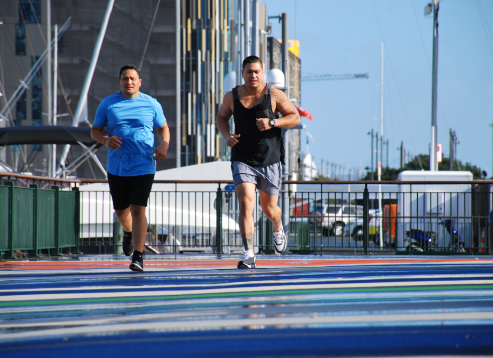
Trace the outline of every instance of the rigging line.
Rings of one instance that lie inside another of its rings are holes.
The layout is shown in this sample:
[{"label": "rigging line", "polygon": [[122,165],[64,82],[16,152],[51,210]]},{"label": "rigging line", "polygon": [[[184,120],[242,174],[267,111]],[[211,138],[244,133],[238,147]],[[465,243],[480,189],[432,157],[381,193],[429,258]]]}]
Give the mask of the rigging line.
[{"label": "rigging line", "polygon": [[[410,0],[412,4],[416,21],[420,35],[423,47],[427,61],[430,73],[432,72],[431,66],[426,48],[419,23],[417,16],[417,15],[413,0]],[[450,128],[446,120],[445,115],[441,101],[441,97],[437,94],[438,103],[440,108],[440,113],[445,123],[446,127]]]},{"label": "rigging line", "polygon": [[[476,0],[476,3],[480,17],[481,21],[485,34],[489,49],[493,57],[493,51],[492,47],[490,43],[490,38],[489,40],[488,35],[485,24],[486,20],[487,19],[483,19],[484,15],[481,8],[480,7],[480,3],[479,5],[478,0]],[[489,30],[489,25],[488,28]]]},{"label": "rigging line", "polygon": [[74,115],[69,103],[67,99],[67,95],[64,88],[60,70],[57,67],[58,77],[58,85],[60,86],[65,103],[71,119],[70,123],[73,121]]},{"label": "rigging line", "polygon": [[[36,53],[40,53],[43,52],[39,50],[37,42],[33,32],[32,24],[30,22],[28,27],[25,20],[24,13],[21,7],[21,12],[23,19],[24,26],[29,28],[30,33],[32,38],[34,42],[34,45],[36,49]],[[36,24],[38,25],[39,31],[43,40],[46,46],[46,40],[44,37],[41,25],[32,4],[32,0],[30,0],[29,3],[36,20]],[[44,93],[45,98],[48,98],[48,94],[43,79],[43,77],[40,72],[42,67],[39,67],[37,73],[41,84],[43,95]],[[35,53],[33,50],[31,40],[29,40],[31,50],[34,55]],[[19,5],[20,7],[20,2]]]},{"label": "rigging line", "polygon": [[[376,92],[375,90],[378,85],[376,83],[373,87],[372,95],[371,110],[370,115],[371,123],[373,123],[373,121],[375,110],[375,103],[376,105],[375,96]],[[379,69],[380,67],[380,63],[377,64],[379,65],[375,66]],[[373,73],[377,73],[379,72],[378,70]],[[370,126],[373,127],[373,124]]]},{"label": "rigging line", "polygon": [[[33,0],[31,0],[29,1],[32,12],[34,15],[36,19],[36,24],[38,25],[42,40],[46,48],[47,43],[46,38],[45,38],[42,30],[41,23],[38,18],[33,6],[32,1]],[[51,24],[47,24],[47,26],[49,25]]]},{"label": "rigging line", "polygon": [[[27,151],[27,147],[26,149],[25,146],[19,146],[19,152],[22,157],[24,161],[25,164],[26,162],[26,155],[25,151]],[[20,0],[18,0],[18,3],[20,11],[22,17],[23,23],[24,28],[26,28],[26,20],[25,22],[24,12],[21,5]],[[31,40],[26,31],[26,37],[28,40],[30,48],[33,53]],[[12,121],[12,127],[14,124],[13,119]],[[40,75],[38,71],[38,76],[40,76]],[[17,169],[17,164],[16,166],[16,171]],[[27,114],[26,112],[26,116],[27,118]]]},{"label": "rigging line", "polygon": [[[390,54],[388,50],[388,46],[385,46],[385,51],[387,54],[392,73],[394,79],[401,104],[409,131],[412,141],[416,151],[417,151],[417,147],[414,138],[409,121],[400,90],[396,77],[390,57]],[[378,15],[374,0],[372,0],[372,2],[375,13],[381,34],[382,38],[384,40],[384,44],[386,42]],[[423,170],[422,164],[418,155],[418,159],[421,170]]]},{"label": "rigging line", "polygon": [[414,2],[413,0],[410,0],[411,3],[413,8],[413,12],[415,16],[415,18],[419,32],[423,48],[430,72],[431,72],[431,66],[425,44],[421,29],[419,23],[415,7]]},{"label": "rigging line", "polygon": [[[13,50],[14,53],[15,51],[15,44],[14,42],[10,42],[10,39],[15,38],[14,34],[10,32],[9,26],[4,26],[7,32],[7,42],[9,46],[9,48]],[[23,64],[24,61],[15,61],[18,68],[21,73],[26,72],[27,70]],[[8,97],[6,93],[2,93],[5,95],[3,96],[4,102],[4,108],[9,106],[9,101]],[[8,114],[9,118],[11,122],[11,126],[15,126],[14,125],[12,114],[10,110],[9,109]],[[1,58],[0,61],[1,63]],[[3,82],[2,85],[3,87]]]},{"label": "rigging line", "polygon": [[[12,51],[12,53],[15,53],[15,34],[10,32],[10,26],[3,26],[3,27],[7,32],[7,43]],[[28,70],[29,69],[25,67],[23,63],[23,61],[15,61],[17,66],[21,73],[22,73]],[[14,39],[12,42],[11,43],[11,39]]]},{"label": "rigging line", "polygon": [[[0,110],[0,115],[3,115],[7,110],[10,111],[11,109],[11,103],[14,104],[17,102],[22,95],[24,93],[25,89],[21,83],[17,88],[14,93],[8,101],[7,105]],[[45,60],[46,54],[49,49],[47,48],[36,62],[31,68],[28,73],[24,78],[25,83],[30,83],[38,68],[42,65]],[[71,18],[70,16],[60,29],[60,35],[70,26]],[[52,47],[55,40],[55,38],[52,42]]]},{"label": "rigging line", "polygon": [[160,3],[161,0],[158,0],[157,2],[156,9],[155,9],[152,21],[150,25],[149,31],[146,42],[143,52],[139,67],[138,67],[140,71],[142,68],[142,66],[147,49],[151,34],[152,34],[152,31],[159,7]]},{"label": "rigging line", "polygon": [[[32,27],[30,26],[29,25],[29,30],[34,41],[37,52],[34,52],[34,50],[32,44],[30,36],[26,36],[28,40],[31,51],[31,53],[35,56],[32,56],[36,58],[36,53],[40,53],[38,49],[37,43],[34,35],[32,31]],[[42,76],[40,72],[41,70],[41,65],[36,71],[41,84],[42,90],[45,97],[46,98],[48,98],[47,93]],[[26,21],[24,16],[24,12],[21,5],[20,0],[18,0],[19,8],[22,16],[23,22],[23,24],[26,28]],[[36,20],[38,21],[37,17]]]},{"label": "rigging line", "polygon": [[490,35],[492,38],[493,40],[493,35],[488,23],[486,19],[487,19],[482,8],[480,1],[477,1],[478,6],[481,10],[483,17],[485,21],[486,25],[488,28]]}]

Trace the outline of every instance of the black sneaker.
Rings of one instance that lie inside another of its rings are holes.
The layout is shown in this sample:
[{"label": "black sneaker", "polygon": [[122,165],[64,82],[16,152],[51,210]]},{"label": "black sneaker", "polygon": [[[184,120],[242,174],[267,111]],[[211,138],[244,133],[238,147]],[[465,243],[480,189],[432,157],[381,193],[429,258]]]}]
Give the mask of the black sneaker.
[{"label": "black sneaker", "polygon": [[123,251],[126,256],[130,256],[133,254],[134,250],[133,242],[132,237],[132,232],[128,232],[124,231],[123,241],[122,245]]},{"label": "black sneaker", "polygon": [[142,271],[144,270],[143,259],[142,254],[138,253],[134,253],[132,260],[132,262],[129,267],[131,270],[136,271]]}]

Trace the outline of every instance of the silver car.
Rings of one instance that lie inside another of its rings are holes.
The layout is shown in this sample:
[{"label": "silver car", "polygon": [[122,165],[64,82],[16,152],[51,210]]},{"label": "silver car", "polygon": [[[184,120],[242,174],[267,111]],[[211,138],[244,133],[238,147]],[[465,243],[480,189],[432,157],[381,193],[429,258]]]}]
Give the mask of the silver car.
[{"label": "silver car", "polygon": [[323,236],[330,233],[336,236],[342,236],[344,233],[344,228],[353,221],[356,221],[363,218],[363,206],[347,204],[340,205],[332,204],[330,205],[324,204],[322,205],[318,205],[313,212],[309,214],[309,222],[314,225],[321,226]]}]

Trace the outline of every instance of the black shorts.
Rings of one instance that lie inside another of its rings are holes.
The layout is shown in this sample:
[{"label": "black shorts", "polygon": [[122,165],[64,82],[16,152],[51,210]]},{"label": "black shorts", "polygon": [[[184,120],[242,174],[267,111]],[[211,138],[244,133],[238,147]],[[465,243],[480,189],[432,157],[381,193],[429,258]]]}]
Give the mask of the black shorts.
[{"label": "black shorts", "polygon": [[153,183],[154,179],[154,174],[127,177],[125,176],[119,176],[108,173],[108,181],[113,203],[114,210],[123,210],[127,208],[132,204],[146,207]]}]

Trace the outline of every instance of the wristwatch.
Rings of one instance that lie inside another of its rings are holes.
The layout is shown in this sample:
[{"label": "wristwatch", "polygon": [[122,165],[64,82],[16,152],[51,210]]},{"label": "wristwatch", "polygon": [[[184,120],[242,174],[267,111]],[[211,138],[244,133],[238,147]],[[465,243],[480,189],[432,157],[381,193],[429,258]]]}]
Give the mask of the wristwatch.
[{"label": "wristwatch", "polygon": [[274,119],[270,119],[269,122],[269,126],[270,124],[271,128],[275,127],[275,120]]}]

